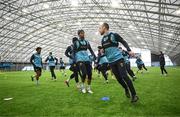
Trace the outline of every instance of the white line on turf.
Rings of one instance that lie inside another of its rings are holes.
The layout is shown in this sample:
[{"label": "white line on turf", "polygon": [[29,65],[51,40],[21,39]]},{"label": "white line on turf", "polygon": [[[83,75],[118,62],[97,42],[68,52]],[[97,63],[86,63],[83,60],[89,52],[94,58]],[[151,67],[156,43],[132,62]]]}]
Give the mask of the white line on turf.
[{"label": "white line on turf", "polygon": [[11,97],[9,98],[4,98],[5,101],[8,101],[14,99]]}]

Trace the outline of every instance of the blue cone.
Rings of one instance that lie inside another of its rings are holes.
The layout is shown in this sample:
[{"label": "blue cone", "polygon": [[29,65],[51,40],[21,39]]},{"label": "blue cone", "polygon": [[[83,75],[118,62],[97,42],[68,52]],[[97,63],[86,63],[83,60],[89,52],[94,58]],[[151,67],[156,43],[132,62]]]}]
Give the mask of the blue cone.
[{"label": "blue cone", "polygon": [[111,99],[108,97],[102,97],[101,100],[105,101],[109,101]]}]

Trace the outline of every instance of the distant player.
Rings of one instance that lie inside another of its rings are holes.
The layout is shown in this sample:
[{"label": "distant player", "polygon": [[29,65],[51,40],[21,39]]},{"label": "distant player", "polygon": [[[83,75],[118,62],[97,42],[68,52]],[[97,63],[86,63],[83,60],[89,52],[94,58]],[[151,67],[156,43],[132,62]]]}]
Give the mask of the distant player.
[{"label": "distant player", "polygon": [[[86,93],[87,90],[88,93],[93,93],[91,89],[91,84],[92,74],[92,70],[91,61],[88,53],[88,49],[91,53],[91,54],[94,58],[95,59],[96,57],[89,43],[85,38],[85,34],[84,30],[78,30],[78,34],[79,38],[74,44],[74,48],[76,61],[78,65],[80,71],[81,81],[82,81],[81,88],[82,93]],[[88,79],[87,81],[88,87],[87,85],[87,89],[86,91],[85,83],[86,78]]]},{"label": "distant player", "polygon": [[56,80],[55,81],[57,80],[56,77],[54,70],[56,65],[57,65],[58,61],[58,59],[52,55],[52,52],[50,52],[48,57],[46,58],[45,62],[48,62],[48,64],[51,74],[52,80]]},{"label": "distant player", "polygon": [[33,65],[35,73],[37,74],[33,76],[31,76],[31,78],[33,82],[35,77],[36,78],[36,82],[37,86],[39,83],[39,79],[42,73],[42,69],[43,65],[42,62],[42,58],[40,54],[41,54],[41,50],[42,48],[41,47],[37,47],[36,49],[36,53],[33,54],[30,59],[30,63]]},{"label": "distant player", "polygon": [[135,81],[136,77],[132,69],[131,70],[130,59],[129,61],[130,56],[128,52],[124,50],[120,47],[120,51],[122,51],[122,56],[123,54],[126,66],[126,69],[129,75],[132,77],[133,81]]},{"label": "distant player", "polygon": [[[136,96],[136,92],[132,82],[129,78],[126,71],[125,63],[124,58],[121,51],[119,51],[118,45],[119,47],[119,42],[122,43],[127,50],[130,55],[133,56],[134,54],[129,47],[127,43],[119,34],[115,33],[109,32],[109,25],[107,23],[103,23],[99,28],[99,31],[102,36],[103,34],[103,37],[101,41],[102,46],[104,49],[105,50],[105,54],[108,60],[113,73],[115,76],[118,82],[121,84],[125,91],[125,95],[129,98],[131,97],[131,102],[136,102],[138,100],[138,96]],[[129,94],[131,93],[131,95]],[[130,90],[130,93],[129,92]]]},{"label": "distant player", "polygon": [[99,69],[101,72],[104,78],[106,83],[110,82],[108,80],[108,72],[107,74],[108,68],[108,61],[106,55],[105,56],[104,51],[102,47],[100,46],[98,47],[99,51],[98,58]]},{"label": "distant player", "polygon": [[146,68],[144,63],[138,55],[136,58],[136,62],[138,69],[137,74],[140,70],[141,72],[142,74],[143,72],[143,67],[147,72],[147,68]]},{"label": "distant player", "polygon": [[78,71],[78,66],[77,66],[75,58],[73,52],[73,47],[74,49],[73,45],[78,39],[79,38],[75,37],[72,39],[72,42],[73,44],[69,46],[67,48],[65,52],[65,54],[69,59],[70,66],[70,70],[73,72],[70,77],[71,78],[68,78],[65,82],[69,88],[69,83],[71,79],[75,78],[75,80],[77,88],[80,88],[79,84],[78,73],[79,69]]},{"label": "distant player", "polygon": [[62,72],[63,76],[67,77],[66,76],[65,67],[65,64],[63,60],[62,59],[61,57],[60,60],[60,72]]},{"label": "distant player", "polygon": [[[162,51],[160,51],[159,59],[160,63],[160,67],[162,75],[168,76],[166,75],[168,74],[165,68],[165,60],[164,55]],[[164,73],[165,71],[165,75]]]}]

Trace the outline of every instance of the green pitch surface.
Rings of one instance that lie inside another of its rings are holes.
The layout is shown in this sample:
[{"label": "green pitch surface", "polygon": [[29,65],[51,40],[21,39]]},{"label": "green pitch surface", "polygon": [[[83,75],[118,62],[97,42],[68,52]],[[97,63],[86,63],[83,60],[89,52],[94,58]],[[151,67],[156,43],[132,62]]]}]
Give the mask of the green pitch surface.
[{"label": "green pitch surface", "polygon": [[[150,73],[137,74],[138,79],[134,83],[138,95],[140,99],[137,103],[134,104],[130,103],[130,99],[126,98],[124,94],[124,91],[114,78],[113,80],[109,75],[109,84],[104,84],[104,78],[99,78],[96,72],[93,73],[92,89],[94,92],[94,94],[83,94],[78,91],[75,86],[75,82],[73,79],[70,83],[70,87],[67,87],[64,83],[65,79],[69,76],[71,72],[69,70],[67,77],[62,77],[62,75],[59,71],[55,71],[59,79],[55,82],[50,80],[50,73],[47,71],[43,72],[43,74],[40,80],[40,85],[36,87],[35,82],[31,81],[30,77],[33,73],[33,71],[17,72],[0,72],[0,116],[60,116],[71,117],[75,116],[80,117],[105,117],[128,116],[126,117],[135,116],[180,116],[180,67],[168,67],[167,70],[170,74],[166,77],[162,76],[161,77],[159,68],[148,68]],[[102,101],[101,98],[107,96],[111,99],[108,101]],[[4,98],[13,98],[10,100],[4,100]]]}]

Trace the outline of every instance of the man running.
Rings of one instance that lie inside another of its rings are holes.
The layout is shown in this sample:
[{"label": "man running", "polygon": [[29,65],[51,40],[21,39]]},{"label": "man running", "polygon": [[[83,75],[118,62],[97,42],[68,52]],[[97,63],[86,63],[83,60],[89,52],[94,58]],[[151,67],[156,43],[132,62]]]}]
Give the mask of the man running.
[{"label": "man running", "polygon": [[144,63],[140,57],[138,55],[136,58],[136,62],[138,69],[137,74],[140,70],[142,74],[143,72],[143,67],[147,72],[147,68],[146,68]]},{"label": "man running", "polygon": [[66,76],[65,67],[64,60],[63,62],[62,58],[60,58],[60,72],[62,72],[63,76],[67,77]]},{"label": "man running", "polygon": [[[168,74],[165,68],[165,60],[164,55],[162,51],[160,51],[159,59],[160,63],[160,67],[162,75],[168,76],[166,75]],[[164,73],[165,71],[165,75]]]},{"label": "man running", "polygon": [[48,64],[51,74],[52,80],[56,80],[55,81],[57,80],[56,77],[54,70],[56,65],[57,65],[58,61],[58,59],[52,55],[52,52],[50,52],[48,57],[46,58],[45,62],[48,62]]},{"label": "man running", "polygon": [[[113,73],[115,76],[117,80],[122,86],[125,90],[125,93],[128,98],[130,98],[130,94],[131,92],[131,102],[136,102],[138,99],[138,95],[137,97],[136,92],[132,82],[129,78],[127,74],[125,65],[124,58],[122,54],[122,52],[120,52],[118,46],[119,46],[119,42],[122,43],[127,50],[130,55],[133,56],[134,54],[129,47],[127,43],[119,34],[115,33],[109,32],[109,25],[107,23],[103,23],[99,28],[99,31],[102,36],[103,34],[102,42],[101,40],[102,46],[105,50],[105,54],[108,60]],[[129,92],[130,90],[130,93]]]},{"label": "man running", "polygon": [[73,72],[70,77],[71,78],[68,78],[65,82],[69,88],[69,83],[71,79],[75,78],[75,80],[77,88],[81,87],[79,85],[78,72],[78,70],[79,72],[78,67],[76,63],[75,58],[73,55],[74,55],[73,52],[73,47],[74,49],[73,45],[77,40],[78,42],[78,38],[76,37],[75,36],[72,40],[72,42],[73,44],[67,47],[66,52],[65,50],[65,55],[69,58],[70,68],[69,69]]},{"label": "man running", "polygon": [[92,73],[92,69],[91,62],[90,58],[88,54],[88,49],[91,53],[91,54],[94,58],[95,59],[96,57],[89,43],[85,38],[85,34],[84,30],[78,30],[78,34],[79,38],[74,44],[74,48],[76,61],[78,65],[80,71],[81,81],[82,81],[81,88],[82,93],[86,93],[86,89],[85,84],[86,77],[88,78],[87,83],[88,84],[87,88],[87,92],[92,94],[93,93],[91,89],[91,88],[90,84],[91,86]]},{"label": "man running", "polygon": [[39,77],[40,77],[42,73],[42,69],[43,65],[42,62],[42,58],[40,54],[41,54],[41,50],[42,48],[41,47],[37,47],[36,49],[36,53],[33,54],[30,59],[30,63],[33,65],[35,73],[37,73],[33,76],[31,76],[32,81],[34,81],[34,78],[36,78],[36,83],[38,86],[39,82]]}]

